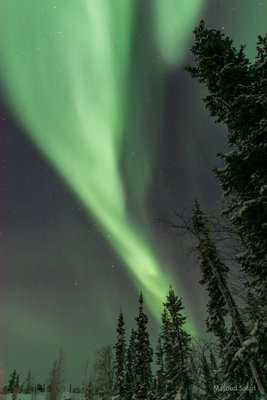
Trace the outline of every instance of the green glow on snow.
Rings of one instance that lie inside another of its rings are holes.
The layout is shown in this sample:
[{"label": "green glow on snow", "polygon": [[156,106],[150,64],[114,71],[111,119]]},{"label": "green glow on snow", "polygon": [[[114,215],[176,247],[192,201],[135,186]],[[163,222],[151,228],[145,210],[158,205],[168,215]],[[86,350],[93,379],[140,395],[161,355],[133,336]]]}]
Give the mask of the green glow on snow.
[{"label": "green glow on snow", "polygon": [[[33,0],[16,1],[2,0],[0,30],[2,38],[0,67],[3,78],[2,84],[13,112],[26,128],[27,133],[68,184],[85,207],[94,217],[113,247],[123,260],[138,288],[143,290],[146,302],[155,316],[159,318],[163,301],[168,293],[169,283],[175,282],[162,268],[146,238],[128,215],[122,178],[119,170],[123,136],[126,130],[127,92],[129,74],[135,2],[130,0],[81,0],[77,1],[55,0]],[[167,1],[156,0],[154,6],[155,16],[154,25],[157,33],[159,49],[166,62],[180,61],[187,40],[196,21],[202,1]],[[179,24],[175,16],[179,13]],[[192,324],[190,330],[195,331]]]}]

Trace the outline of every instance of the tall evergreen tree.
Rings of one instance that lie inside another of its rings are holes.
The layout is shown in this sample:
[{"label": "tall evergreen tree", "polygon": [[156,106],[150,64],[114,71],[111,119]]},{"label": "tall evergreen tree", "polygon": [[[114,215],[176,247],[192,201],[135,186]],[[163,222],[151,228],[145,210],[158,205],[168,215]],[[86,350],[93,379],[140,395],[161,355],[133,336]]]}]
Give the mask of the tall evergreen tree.
[{"label": "tall evergreen tree", "polygon": [[165,304],[164,302],[164,310],[162,316],[162,331],[161,335],[163,340],[163,348],[165,359],[165,371],[164,375],[165,379],[165,390],[164,395],[161,399],[165,400],[174,399],[178,392],[181,391],[183,399],[188,400],[193,399],[191,389],[191,384],[188,367],[188,361],[190,353],[190,343],[191,339],[189,334],[184,330],[184,326],[186,319],[182,313],[184,308],[182,304],[182,300],[177,297],[171,288]]},{"label": "tall evergreen tree", "polygon": [[[245,363],[249,363],[260,392],[264,396],[263,380],[258,375],[254,367],[258,364],[264,369],[261,350],[265,343],[264,334],[266,330],[267,308],[266,298],[267,281],[266,254],[267,178],[266,168],[267,124],[267,38],[259,37],[256,60],[252,65],[244,55],[244,45],[238,51],[233,47],[231,39],[223,35],[220,31],[207,29],[203,21],[199,25],[195,30],[195,42],[192,51],[196,58],[196,67],[188,67],[189,72],[208,88],[209,94],[204,100],[211,115],[216,117],[218,122],[224,123],[228,130],[227,136],[229,145],[233,148],[231,152],[219,155],[225,162],[225,167],[221,169],[216,169],[216,174],[224,190],[224,195],[230,199],[229,207],[224,211],[230,221],[236,228],[245,246],[245,250],[238,254],[237,258],[241,265],[241,269],[246,273],[247,279],[246,284],[252,288],[248,293],[248,310],[254,326],[250,338],[246,339],[239,330],[238,323],[232,319],[235,309],[231,309],[230,303],[226,300],[226,306],[234,324],[225,339],[229,343],[225,358],[243,366],[243,370],[233,369],[231,375],[235,373],[246,375]],[[236,352],[238,348],[241,344],[243,348]]]},{"label": "tall evergreen tree", "polygon": [[126,400],[126,344],[125,335],[124,320],[122,310],[120,310],[118,321],[117,332],[117,342],[115,346],[114,345],[115,351],[115,393],[116,399],[121,400]]},{"label": "tall evergreen tree", "polygon": [[[192,221],[195,234],[198,240],[197,248],[200,254],[201,262],[202,279],[200,283],[207,286],[209,297],[208,307],[207,329],[219,337],[226,367],[229,379],[233,378],[233,367],[234,355],[238,349],[243,345],[247,335],[246,329],[242,320],[240,313],[227,284],[227,275],[228,269],[222,262],[214,241],[211,236],[208,226],[207,219],[203,212],[200,209],[197,200],[193,212]],[[265,396],[265,391],[256,361],[252,357],[248,362],[252,374],[241,376],[240,369],[238,375],[234,377],[239,379],[242,384],[253,377],[261,394]],[[227,314],[230,318],[232,325],[232,329],[228,332],[225,326],[225,317]],[[243,372],[247,369],[244,363]]]},{"label": "tall evergreen tree", "polygon": [[13,372],[10,376],[10,377],[8,385],[8,390],[11,392],[13,392],[15,386],[17,386],[17,382],[19,382],[19,376],[15,368]]},{"label": "tall evergreen tree", "polygon": [[137,323],[136,339],[135,344],[135,357],[133,363],[133,373],[134,377],[133,384],[133,400],[147,400],[152,398],[152,378],[151,365],[153,358],[153,351],[150,345],[149,336],[147,329],[148,317],[144,314],[143,307],[143,296],[140,292],[139,301],[139,313],[136,319]]},{"label": "tall evergreen tree", "polygon": [[12,400],[15,400],[20,390],[19,374],[17,373],[16,368],[10,376],[10,378],[8,386],[8,392],[9,390],[12,394]]},{"label": "tall evergreen tree", "polygon": [[126,388],[126,399],[128,400],[132,400],[133,393],[133,389],[134,383],[133,385],[134,378],[133,371],[135,356],[135,348],[136,332],[133,328],[131,332],[128,348],[127,350],[126,365],[126,380],[125,384]]},{"label": "tall evergreen tree", "polygon": [[259,37],[257,59],[252,65],[244,54],[244,45],[238,51],[233,47],[231,39],[223,35],[220,31],[207,29],[203,21],[195,30],[195,43],[191,50],[196,57],[196,66],[187,68],[193,77],[197,77],[209,89],[209,94],[204,100],[211,115],[217,117],[217,121],[225,124],[228,129],[228,144],[234,149],[230,152],[219,155],[225,160],[225,168],[215,170],[226,196],[232,199],[230,207],[226,211],[231,221],[237,228],[246,246],[246,250],[238,256],[242,268],[250,278],[249,282],[255,289],[260,301],[261,313],[258,317],[258,323],[267,317],[265,296],[267,291],[266,277],[267,273],[266,263],[267,197],[267,170],[266,166],[267,126],[267,34],[265,38]]},{"label": "tall evergreen tree", "polygon": [[243,337],[244,333],[244,326],[240,320],[240,316],[232,298],[226,285],[227,274],[229,270],[221,261],[214,242],[211,237],[210,232],[207,226],[208,222],[206,217],[200,209],[197,201],[195,201],[195,207],[193,211],[192,222],[195,236],[197,237],[198,242],[197,249],[200,253],[202,277],[200,283],[207,286],[209,297],[209,301],[207,306],[208,312],[208,318],[206,322],[208,332],[213,332],[220,340],[224,347],[225,344],[225,339],[227,332],[225,325],[225,317],[228,313],[227,303],[230,304],[234,314],[237,313],[236,318],[238,322],[238,325]]},{"label": "tall evergreen tree", "polygon": [[161,341],[161,337],[159,335],[156,351],[156,363],[158,367],[156,374],[156,398],[158,399],[162,399],[165,392],[165,388],[164,365],[164,355]]}]

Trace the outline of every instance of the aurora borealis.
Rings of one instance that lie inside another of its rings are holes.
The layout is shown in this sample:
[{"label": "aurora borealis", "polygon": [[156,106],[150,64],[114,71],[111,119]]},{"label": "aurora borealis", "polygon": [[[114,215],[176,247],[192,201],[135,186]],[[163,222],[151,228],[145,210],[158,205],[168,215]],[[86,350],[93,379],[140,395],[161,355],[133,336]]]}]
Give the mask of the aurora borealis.
[{"label": "aurora borealis", "polygon": [[[35,2],[29,1],[18,6],[4,4],[3,8],[7,17],[5,21],[22,21],[11,35],[10,27],[2,26],[7,39],[6,48],[3,54],[2,69],[11,106],[15,110],[30,136],[69,185],[81,202],[95,219],[105,234],[109,235],[111,244],[122,259],[135,281],[138,289],[143,288],[149,307],[156,317],[160,317],[160,307],[172,279],[162,270],[147,241],[129,218],[126,206],[126,201],[119,166],[121,157],[123,134],[127,134],[126,99],[130,94],[126,83],[132,78],[129,72],[134,2],[122,0],[111,3],[104,0],[99,2],[81,1],[77,4],[72,2]],[[183,15],[187,17],[181,33],[174,30],[175,21],[170,22],[170,30],[165,39],[163,28],[170,14],[177,10],[170,10],[166,15],[160,11],[166,7],[159,3],[156,8],[155,28],[159,39],[159,51],[165,56],[164,50],[171,46],[167,53],[175,54],[174,49],[183,46],[196,21],[199,8],[190,6],[190,2],[182,2]],[[166,52],[166,59],[170,58]]]},{"label": "aurora borealis", "polygon": [[3,261],[2,276],[3,362],[7,369],[35,369],[42,380],[59,347],[64,347],[67,360],[71,360],[77,371],[74,379],[79,379],[79,367],[96,347],[110,342],[115,334],[115,322],[121,305],[130,320],[136,313],[138,291],[142,290],[156,330],[162,301],[171,282],[185,302],[189,329],[201,332],[203,328],[199,322],[199,314],[204,315],[204,296],[198,284],[198,273],[183,252],[181,242],[153,222],[159,215],[190,205],[197,195],[206,207],[212,205],[220,193],[211,171],[216,162],[215,155],[225,145],[222,127],[214,127],[202,105],[203,89],[190,80],[182,68],[189,61],[193,27],[204,17],[209,26],[222,29],[239,43],[248,44],[248,55],[252,56],[257,35],[264,32],[264,3],[244,1],[134,1],[117,0],[111,4],[108,0],[67,2],[62,0],[13,2],[6,0],[1,2],[1,78],[3,109],[2,128],[3,134],[2,166],[3,223],[2,231]]}]

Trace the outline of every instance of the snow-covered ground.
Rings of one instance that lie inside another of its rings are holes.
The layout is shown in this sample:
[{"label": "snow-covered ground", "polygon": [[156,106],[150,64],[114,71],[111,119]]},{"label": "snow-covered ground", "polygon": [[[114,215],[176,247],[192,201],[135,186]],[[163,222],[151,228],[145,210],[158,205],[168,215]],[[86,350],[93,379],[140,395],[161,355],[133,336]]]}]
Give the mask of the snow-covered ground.
[{"label": "snow-covered ground", "polygon": [[[17,394],[16,400],[46,400],[47,398],[47,393],[41,393],[39,392],[35,394],[27,394],[21,393]],[[84,400],[84,395],[75,393],[63,392],[61,398],[61,400]],[[4,395],[0,395],[0,399],[3,400],[12,400],[12,393]],[[115,397],[111,398],[115,400]]]},{"label": "snow-covered ground", "polygon": [[[16,400],[46,400],[47,396],[47,393],[39,393],[41,392],[34,394],[27,394],[21,393],[17,394]],[[61,396],[61,400],[84,400],[84,396],[81,394],[65,392],[63,392]],[[4,395],[1,396],[1,400],[12,400],[12,393]]]}]

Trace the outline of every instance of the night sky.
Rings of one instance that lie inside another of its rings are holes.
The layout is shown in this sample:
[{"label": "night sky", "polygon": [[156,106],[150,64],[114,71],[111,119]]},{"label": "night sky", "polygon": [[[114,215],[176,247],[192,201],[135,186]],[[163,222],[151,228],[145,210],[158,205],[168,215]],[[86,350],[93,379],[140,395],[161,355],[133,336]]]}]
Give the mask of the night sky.
[{"label": "night sky", "polygon": [[112,8],[109,1],[81,0],[67,3],[62,0],[26,0],[21,7],[20,1],[1,0],[0,37],[1,105],[0,109],[1,155],[1,297],[1,360],[6,378],[15,367],[23,378],[30,368],[38,381],[44,382],[60,347],[64,348],[66,363],[66,380],[79,385],[82,365],[88,359],[93,362],[95,348],[115,343],[117,318],[121,306],[125,316],[127,333],[135,324],[134,319],[138,311],[138,291],[143,291],[153,346],[159,331],[160,305],[171,283],[184,301],[188,318],[188,330],[205,336],[205,291],[199,284],[199,271],[194,259],[188,256],[189,242],[156,222],[161,215],[169,215],[175,210],[190,210],[196,196],[205,211],[214,205],[222,193],[211,169],[220,163],[215,153],[227,150],[224,127],[215,125],[205,109],[202,100],[206,91],[184,71],[184,66],[193,61],[189,51],[193,40],[192,30],[203,17],[209,27],[220,29],[233,38],[236,45],[245,44],[248,57],[253,60],[257,35],[265,33],[266,2],[255,0],[194,0],[115,1]]}]

